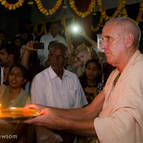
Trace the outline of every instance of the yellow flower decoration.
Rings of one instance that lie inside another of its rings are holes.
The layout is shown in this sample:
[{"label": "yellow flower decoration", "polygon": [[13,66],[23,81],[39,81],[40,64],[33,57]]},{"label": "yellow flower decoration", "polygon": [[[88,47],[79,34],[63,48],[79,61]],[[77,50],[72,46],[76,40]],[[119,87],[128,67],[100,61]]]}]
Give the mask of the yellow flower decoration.
[{"label": "yellow flower decoration", "polygon": [[18,0],[15,4],[11,4],[9,3],[5,0],[0,0],[1,4],[10,10],[15,10],[15,9],[20,7],[20,5],[21,7],[24,2],[24,0]]},{"label": "yellow flower decoration", "polygon": [[42,30],[38,31],[38,24],[35,24],[33,28],[33,32],[37,34],[39,36],[40,36],[44,33],[47,33],[46,26],[46,25],[47,24],[43,23],[40,29]]},{"label": "yellow flower decoration", "polygon": [[96,27],[92,26],[91,25],[91,29],[93,32],[97,32],[99,29],[99,28],[103,26],[102,24],[103,22],[103,18],[104,17],[100,16],[99,22]]},{"label": "yellow flower decoration", "polygon": [[124,8],[123,7],[122,14],[123,16],[128,17],[127,10]]},{"label": "yellow flower decoration", "polygon": [[143,21],[142,17],[143,13],[143,1],[141,1],[140,4],[139,12],[137,17],[136,19],[137,25],[138,23]]},{"label": "yellow flower decoration", "polygon": [[69,3],[71,7],[77,15],[83,18],[84,18],[90,14],[93,10],[95,6],[95,0],[91,0],[91,1],[87,10],[88,11],[82,12],[78,11],[78,9],[76,8],[74,0],[69,0]]},{"label": "yellow flower decoration", "polygon": [[62,0],[58,0],[55,6],[52,8],[48,10],[45,8],[44,7],[41,1],[39,0],[35,0],[39,10],[40,10],[40,12],[46,15],[51,15],[55,13],[60,6],[62,2]]},{"label": "yellow flower decoration", "polygon": [[102,2],[101,1],[103,0],[97,0],[97,2],[98,8],[101,13],[101,14],[105,20],[107,20],[117,17],[119,14],[120,16],[120,13],[125,6],[126,4],[126,0],[119,0],[118,5],[116,10],[112,16],[108,16],[106,13],[106,12],[102,6]]}]

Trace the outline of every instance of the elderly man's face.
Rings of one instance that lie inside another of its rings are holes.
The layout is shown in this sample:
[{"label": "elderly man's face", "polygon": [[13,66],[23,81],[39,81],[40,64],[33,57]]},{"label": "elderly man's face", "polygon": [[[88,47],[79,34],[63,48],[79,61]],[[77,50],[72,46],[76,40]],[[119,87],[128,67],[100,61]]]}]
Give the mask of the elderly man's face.
[{"label": "elderly man's face", "polygon": [[58,70],[63,69],[65,62],[65,54],[61,49],[57,48],[53,48],[50,54],[49,55],[49,62],[52,68]]},{"label": "elderly man's face", "polygon": [[107,62],[112,65],[115,66],[116,66],[122,61],[123,61],[124,56],[126,52],[126,43],[125,39],[126,41],[125,34],[124,35],[125,31],[123,32],[122,28],[119,25],[118,27],[116,22],[111,22],[113,23],[109,23],[103,28],[102,35],[103,43],[102,41],[101,47],[104,51],[106,58]]}]

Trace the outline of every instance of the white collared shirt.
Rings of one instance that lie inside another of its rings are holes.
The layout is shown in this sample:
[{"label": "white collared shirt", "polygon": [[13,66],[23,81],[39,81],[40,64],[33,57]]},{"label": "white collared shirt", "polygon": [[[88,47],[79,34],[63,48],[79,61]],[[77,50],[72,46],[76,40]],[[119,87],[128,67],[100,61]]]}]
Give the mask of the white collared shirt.
[{"label": "white collared shirt", "polygon": [[64,73],[62,79],[59,78],[56,74],[51,67],[49,67],[40,73],[35,76],[32,83],[31,93],[32,99],[32,103],[40,104],[42,105],[55,107],[68,109],[72,108],[76,108],[81,107],[87,104],[87,101],[84,93],[76,74],[66,70],[64,70]]}]

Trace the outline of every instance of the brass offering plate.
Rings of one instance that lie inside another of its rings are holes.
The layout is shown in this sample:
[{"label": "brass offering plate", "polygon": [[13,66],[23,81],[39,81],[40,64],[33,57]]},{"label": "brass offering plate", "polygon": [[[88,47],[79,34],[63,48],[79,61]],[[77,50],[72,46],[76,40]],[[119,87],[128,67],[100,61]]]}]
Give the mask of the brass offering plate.
[{"label": "brass offering plate", "polygon": [[10,107],[8,108],[1,108],[0,111],[0,119],[15,119],[22,120],[35,117],[39,115],[40,112],[38,110],[32,109],[27,109],[20,107]]}]

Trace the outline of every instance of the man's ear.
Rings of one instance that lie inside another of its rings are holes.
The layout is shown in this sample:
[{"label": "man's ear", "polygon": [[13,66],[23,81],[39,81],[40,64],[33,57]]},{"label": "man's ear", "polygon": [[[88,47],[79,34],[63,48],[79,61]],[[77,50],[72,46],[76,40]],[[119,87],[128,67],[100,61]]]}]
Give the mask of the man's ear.
[{"label": "man's ear", "polygon": [[134,38],[133,34],[127,34],[125,38],[126,38],[126,45],[127,47],[131,47],[132,46],[134,42]]}]

